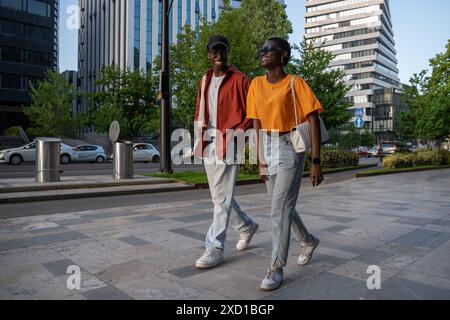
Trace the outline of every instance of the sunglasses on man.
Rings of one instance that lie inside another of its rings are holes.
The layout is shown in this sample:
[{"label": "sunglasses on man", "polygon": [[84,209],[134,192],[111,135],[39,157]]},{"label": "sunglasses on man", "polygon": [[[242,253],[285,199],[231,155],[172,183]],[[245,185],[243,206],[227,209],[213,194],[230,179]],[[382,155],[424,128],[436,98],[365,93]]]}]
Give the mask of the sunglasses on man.
[{"label": "sunglasses on man", "polygon": [[258,57],[260,57],[270,52],[279,51],[277,52],[284,51],[281,48],[275,47],[270,43],[263,46],[263,47],[258,50]]}]

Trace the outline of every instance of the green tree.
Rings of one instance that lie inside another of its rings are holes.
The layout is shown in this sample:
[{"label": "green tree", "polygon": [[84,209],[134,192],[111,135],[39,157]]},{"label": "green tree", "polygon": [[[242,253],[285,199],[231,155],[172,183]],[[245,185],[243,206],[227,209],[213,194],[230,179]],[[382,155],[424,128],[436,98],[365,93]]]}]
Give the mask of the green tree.
[{"label": "green tree", "polygon": [[27,132],[32,136],[42,136],[65,137],[73,138],[76,134],[77,120],[73,115],[72,107],[75,94],[73,86],[66,81],[63,75],[55,71],[49,71],[44,80],[38,81],[35,86],[30,82],[32,102],[30,106],[24,108],[25,115],[29,118],[31,125]]},{"label": "green tree", "polygon": [[95,127],[97,132],[104,133],[108,131],[112,121],[116,120],[121,124],[121,137],[130,139],[142,132],[150,132],[154,133],[157,129],[155,120],[159,117],[157,96],[155,80],[150,71],[146,76],[140,71],[123,70],[115,66],[107,66],[101,70],[98,81],[96,83],[100,90],[91,94],[87,97],[91,107],[89,122]]},{"label": "green tree", "polygon": [[450,41],[449,39],[444,53],[439,54],[434,58],[429,61],[432,68],[431,76],[426,76],[428,72],[425,70],[418,74],[414,74],[410,81],[410,85],[405,90],[403,97],[404,101],[409,107],[408,111],[399,115],[397,131],[402,138],[440,140],[450,135]]},{"label": "green tree", "polygon": [[341,133],[338,138],[339,146],[342,149],[350,149],[355,148],[359,146],[365,146],[369,147],[373,146],[376,142],[376,138],[374,134],[369,131],[365,130],[357,129],[352,123],[347,123],[341,127]]},{"label": "green tree", "polygon": [[[237,68],[252,78],[263,74],[257,54],[258,49],[263,45],[268,38],[276,36],[288,39],[289,34],[293,31],[291,23],[288,18],[284,8],[277,0],[244,0],[239,9],[231,9],[223,11],[217,23],[212,26],[212,32],[226,36],[229,40],[231,45],[230,60]],[[206,38],[203,43],[206,45]]]},{"label": "green tree", "polygon": [[345,83],[345,72],[339,69],[333,70],[327,70],[327,67],[334,58],[333,54],[325,50],[319,48],[315,48],[312,44],[304,40],[299,46],[295,45],[294,50],[298,51],[300,55],[299,59],[293,58],[288,68],[289,72],[295,74],[299,75],[304,78],[314,92],[324,108],[324,112],[321,115],[327,128],[331,131],[335,131],[339,127],[347,122],[351,117],[347,110],[351,105],[345,98],[345,96],[351,88]]},{"label": "green tree", "polygon": [[279,36],[285,38],[292,32],[292,26],[286,15],[284,8],[275,0],[244,0],[239,9],[231,9],[227,0],[224,4],[225,8],[216,23],[212,25],[203,20],[199,32],[193,31],[187,26],[178,36],[177,44],[171,47],[171,79],[172,91],[176,107],[173,112],[175,124],[182,127],[192,129],[199,80],[209,67],[209,62],[207,58],[206,45],[209,36],[213,34],[221,34],[229,39],[231,47],[229,58],[229,62],[234,65],[240,70],[252,78],[263,73],[257,55],[257,51],[264,43],[266,39],[272,36]]}]

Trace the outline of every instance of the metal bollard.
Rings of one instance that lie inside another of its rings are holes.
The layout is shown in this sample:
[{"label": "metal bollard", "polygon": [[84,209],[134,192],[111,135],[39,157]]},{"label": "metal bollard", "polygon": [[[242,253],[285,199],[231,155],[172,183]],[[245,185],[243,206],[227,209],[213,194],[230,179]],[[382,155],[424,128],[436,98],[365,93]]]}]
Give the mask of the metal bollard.
[{"label": "metal bollard", "polygon": [[57,138],[37,138],[36,141],[36,182],[40,183],[51,182],[60,182],[60,144],[61,140]]},{"label": "metal bollard", "polygon": [[133,141],[115,141],[113,148],[113,179],[119,180],[122,179],[133,179]]}]

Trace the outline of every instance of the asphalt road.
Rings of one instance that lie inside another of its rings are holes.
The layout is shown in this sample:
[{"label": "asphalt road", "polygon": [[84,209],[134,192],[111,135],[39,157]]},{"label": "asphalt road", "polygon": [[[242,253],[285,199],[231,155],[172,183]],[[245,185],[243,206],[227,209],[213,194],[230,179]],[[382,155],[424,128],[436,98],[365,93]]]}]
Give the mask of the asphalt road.
[{"label": "asphalt road", "polygon": [[[67,165],[61,165],[60,168],[63,172],[61,176],[75,176],[98,175],[112,175],[113,169],[113,165],[110,161],[102,164],[92,163],[71,163]],[[0,166],[0,179],[5,178],[31,178],[35,177],[35,164],[34,163],[24,163],[18,166],[14,166],[2,163]],[[134,170],[136,175],[147,173],[159,172],[160,163],[146,163],[136,162],[134,165]],[[204,169],[202,165],[174,165],[172,169],[176,172],[185,171],[203,171]]]},{"label": "asphalt road", "polygon": [[[102,164],[92,163],[71,163],[67,165],[61,165],[60,169],[63,170],[62,177],[67,176],[103,175],[112,175],[113,165],[110,161]],[[14,166],[2,163],[0,165],[0,179],[5,178],[31,178],[35,177],[35,163],[24,163],[18,166]],[[135,174],[137,175],[147,173],[159,172],[160,163],[147,163],[135,162],[134,165]],[[173,168],[174,172],[191,171],[204,171],[203,165],[174,165]],[[378,159],[374,158],[360,158],[360,164],[377,163]]]}]

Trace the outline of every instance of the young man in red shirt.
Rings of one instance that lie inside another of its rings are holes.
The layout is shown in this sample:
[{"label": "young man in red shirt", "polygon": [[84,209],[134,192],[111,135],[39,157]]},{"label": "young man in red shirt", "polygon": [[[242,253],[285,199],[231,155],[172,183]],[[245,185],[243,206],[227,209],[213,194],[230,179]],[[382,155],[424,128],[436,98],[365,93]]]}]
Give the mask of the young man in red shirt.
[{"label": "young man in red shirt", "polygon": [[243,250],[247,248],[251,239],[258,229],[258,224],[251,220],[240,208],[234,198],[234,193],[239,167],[237,163],[225,163],[223,159],[234,159],[235,150],[226,138],[226,130],[247,130],[251,124],[251,120],[246,119],[246,102],[250,81],[247,76],[239,71],[233,66],[228,66],[228,53],[230,49],[229,41],[223,36],[215,35],[210,38],[207,44],[207,52],[212,68],[206,71],[204,89],[202,93],[202,80],[199,86],[195,118],[196,125],[200,120],[202,127],[202,136],[205,132],[210,143],[207,147],[202,138],[201,152],[204,157],[204,163],[214,209],[213,221],[206,236],[205,245],[206,249],[202,256],[195,263],[196,268],[212,268],[224,262],[223,254],[225,238],[228,225],[240,233],[240,239],[236,246],[236,250]]}]

